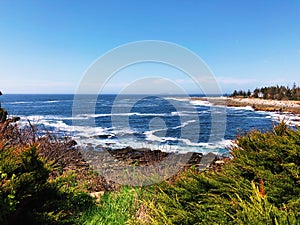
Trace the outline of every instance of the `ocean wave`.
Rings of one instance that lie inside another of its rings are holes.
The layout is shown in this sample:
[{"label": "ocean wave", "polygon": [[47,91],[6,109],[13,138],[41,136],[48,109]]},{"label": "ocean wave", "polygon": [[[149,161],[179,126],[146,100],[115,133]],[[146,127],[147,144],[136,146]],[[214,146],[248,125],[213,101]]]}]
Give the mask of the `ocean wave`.
[{"label": "ocean wave", "polygon": [[71,120],[69,121],[76,120],[85,120],[89,118],[82,116],[71,117],[73,116],[67,117],[68,116],[63,116],[45,115],[33,115],[29,116],[21,115],[14,115],[19,117],[23,120],[35,122],[37,123],[42,120]]},{"label": "ocean wave", "polygon": [[290,126],[300,126],[300,116],[291,113],[287,113],[269,112],[265,112],[269,114],[269,115],[265,117],[267,117],[272,119],[272,121],[277,122],[284,121]]},{"label": "ocean wave", "polygon": [[57,103],[62,102],[64,101],[54,100],[50,100],[48,101],[43,101],[46,103]]},{"label": "ocean wave", "polygon": [[168,114],[166,113],[143,113],[135,112],[132,112],[128,113],[111,113],[95,114],[81,114],[77,115],[80,117],[91,118],[105,117],[120,116],[168,116]]},{"label": "ocean wave", "polygon": [[165,129],[159,129],[157,130],[148,131],[144,133],[146,136],[146,140],[152,142],[157,142],[164,143],[170,141],[174,141],[178,142],[180,146],[193,147],[204,147],[207,149],[213,149],[217,148],[218,149],[222,148],[227,148],[231,146],[233,142],[232,140],[227,140],[223,139],[218,142],[214,143],[200,142],[194,142],[186,138],[168,137],[160,137],[154,134],[159,131],[163,131]]},{"label": "ocean wave", "polygon": [[243,110],[254,111],[253,107],[249,106],[237,107],[233,106],[229,106],[226,108],[236,110]]},{"label": "ocean wave", "polygon": [[[72,135],[84,137],[88,138],[95,137],[98,135],[103,135],[120,136],[131,135],[135,133],[133,130],[125,128],[107,127],[109,128],[98,127],[74,125],[70,125],[63,121],[63,117],[41,116],[30,116],[26,119],[22,119],[21,122],[23,124],[27,124],[27,120],[28,118],[32,124],[35,125],[41,125],[47,128],[53,128],[57,130],[55,131],[62,132],[66,132]],[[69,118],[72,119],[72,117]]]},{"label": "ocean wave", "polygon": [[196,120],[190,120],[185,122],[184,122],[180,125],[174,127],[171,129],[177,129],[185,127],[191,123],[194,123],[198,121]]},{"label": "ocean wave", "polygon": [[183,102],[187,102],[191,104],[191,105],[200,106],[207,106],[209,107],[213,105],[213,104],[206,100],[197,100],[190,98],[185,98],[177,97],[179,98],[173,97],[166,97],[165,99],[169,100],[173,100]]},{"label": "ocean wave", "polygon": [[190,100],[190,102],[192,105],[201,106],[208,106],[208,107],[212,106],[212,103],[208,102],[210,101],[200,100]]},{"label": "ocean wave", "polygon": [[5,104],[31,104],[35,102],[29,101],[30,102],[22,101],[17,101],[15,102],[5,102]]},{"label": "ocean wave", "polygon": [[185,102],[189,102],[190,100],[190,98],[178,97],[164,97],[165,100],[171,100]]},{"label": "ocean wave", "polygon": [[[32,124],[42,125],[53,131],[63,133],[71,136],[84,148],[96,147],[99,148],[108,147],[113,149],[122,148],[129,146],[136,148],[147,147],[145,148],[156,149],[169,152],[198,152],[205,153],[213,151],[220,154],[228,145],[229,140],[223,140],[217,143],[200,143],[192,142],[187,139],[172,137],[159,137],[154,134],[167,129],[160,129],[144,132],[145,139],[139,139],[135,137],[136,131],[128,128],[121,128],[113,127],[105,128],[101,127],[79,126],[69,125],[62,120],[61,117],[43,116],[30,116],[29,118],[32,122]],[[190,120],[178,126],[173,127],[173,129],[177,129],[186,126],[191,123],[196,122],[195,120]],[[178,145],[168,144],[168,142],[178,142]],[[101,136],[105,136],[110,138],[101,138]],[[25,123],[26,123],[26,120],[21,120]]]}]

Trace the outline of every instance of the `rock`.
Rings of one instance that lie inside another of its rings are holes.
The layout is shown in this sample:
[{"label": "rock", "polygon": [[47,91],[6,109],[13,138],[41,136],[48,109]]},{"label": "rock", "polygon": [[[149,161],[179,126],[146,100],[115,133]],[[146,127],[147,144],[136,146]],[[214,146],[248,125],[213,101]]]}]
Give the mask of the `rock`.
[{"label": "rock", "polygon": [[201,171],[209,167],[216,159],[217,155],[212,153],[207,153],[209,154],[204,155],[201,160],[199,166],[198,170]]},{"label": "rock", "polygon": [[[141,167],[154,166],[158,163],[160,163],[168,157],[175,160],[177,156],[180,157],[180,154],[172,152],[173,153],[164,152],[160,150],[153,150],[146,148],[141,148],[135,149],[131,147],[124,147],[126,148],[114,149],[103,149],[103,151],[99,151],[84,149],[83,153],[89,164],[95,168],[97,167],[100,170],[108,172],[108,171],[121,170],[128,167],[128,165],[132,166],[132,165]],[[188,161],[182,162],[182,168],[187,168],[191,166],[195,166],[195,168],[199,168],[200,172],[205,169],[210,168],[217,159],[215,154],[211,153],[204,155],[201,153],[192,152],[194,153],[183,153],[188,155]],[[219,159],[217,160],[222,160],[223,158]]]},{"label": "rock", "polygon": [[67,144],[68,147],[71,148],[77,145],[77,142],[74,140],[70,140]]},{"label": "rock", "polygon": [[0,123],[4,123],[7,119],[7,115],[8,115],[7,111],[1,108],[0,109]]},{"label": "rock", "polygon": [[17,122],[20,121],[21,118],[19,117],[15,117],[11,118],[12,123],[13,122]]},{"label": "rock", "polygon": [[189,160],[187,164],[196,165],[196,164],[200,164],[201,158],[202,160],[203,155],[202,153],[198,153],[194,152]]},{"label": "rock", "polygon": [[124,162],[126,164],[133,164],[137,163],[140,165],[150,165],[162,160],[163,159],[169,155],[170,153],[163,152],[159,150],[151,150],[146,148],[134,149],[130,147],[126,147],[124,148],[111,150],[113,149],[108,150],[108,151],[112,156],[120,161]]},{"label": "rock", "polygon": [[7,123],[11,123],[18,122],[20,119],[20,117],[15,117],[7,119],[6,120]]},{"label": "rock", "polygon": [[[7,111],[5,109],[1,108],[1,101],[0,104],[0,123],[2,123],[6,121],[7,117]],[[2,93],[0,90],[0,95],[1,97]]]},{"label": "rock", "polygon": [[103,139],[107,139],[112,137],[113,136],[108,134],[104,134],[102,135],[98,135],[98,138]]}]

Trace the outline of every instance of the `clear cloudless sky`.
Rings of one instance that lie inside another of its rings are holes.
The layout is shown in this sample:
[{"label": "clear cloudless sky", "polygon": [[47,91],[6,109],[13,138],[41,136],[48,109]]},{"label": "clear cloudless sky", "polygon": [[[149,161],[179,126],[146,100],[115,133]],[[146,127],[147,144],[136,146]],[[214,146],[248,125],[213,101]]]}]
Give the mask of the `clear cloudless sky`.
[{"label": "clear cloudless sky", "polygon": [[[14,1],[0,0],[0,89],[5,93],[74,93],[87,68],[99,57],[115,47],[131,42],[145,40],[161,40],[176,43],[189,49],[201,57],[214,73],[224,93],[230,93],[235,89],[245,89],[277,84],[290,86],[295,82],[300,86],[300,1],[294,0],[225,0],[208,0],[172,0],[122,0],[76,1],[58,0],[50,1],[42,0],[38,1],[24,0]],[[112,93],[118,91],[118,85],[111,84],[106,91]],[[126,76],[122,76],[117,82],[126,84],[127,80]],[[194,92],[192,87],[189,91],[188,81],[185,85],[188,92]],[[184,79],[180,79],[184,84]]]}]

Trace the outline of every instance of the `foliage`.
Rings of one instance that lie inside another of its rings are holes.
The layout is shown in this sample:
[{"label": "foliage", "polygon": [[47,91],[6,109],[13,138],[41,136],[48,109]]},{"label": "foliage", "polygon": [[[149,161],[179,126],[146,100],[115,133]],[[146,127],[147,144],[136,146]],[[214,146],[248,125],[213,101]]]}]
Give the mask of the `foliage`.
[{"label": "foliage", "polygon": [[[53,138],[40,138],[36,136],[35,131],[31,128],[26,127],[22,129],[15,124],[7,122],[0,125],[0,224],[74,224],[79,219],[81,212],[95,205],[95,201],[87,192],[87,188],[91,188],[83,178],[94,177],[94,173],[90,172],[86,166],[76,167],[72,160],[67,158],[70,154],[74,155],[75,150],[67,147],[67,142],[61,141]],[[57,151],[51,155],[45,153],[51,150]],[[73,161],[80,162],[80,158],[73,157]],[[62,164],[66,160],[69,164]],[[73,166],[71,170],[69,166]],[[66,155],[66,158],[61,157]]]},{"label": "foliage", "polygon": [[174,182],[164,182],[153,188],[148,200],[143,202],[147,210],[147,218],[149,224],[299,224],[300,220],[300,182],[299,178],[300,156],[300,129],[290,129],[282,122],[271,132],[262,133],[257,131],[253,131],[247,134],[242,135],[237,138],[236,145],[231,152],[233,158],[226,163],[220,171],[207,171],[200,173],[191,169],[179,175]]},{"label": "foliage", "polygon": [[236,196],[238,200],[238,208],[235,214],[232,215],[233,220],[232,223],[234,224],[238,224],[242,225],[247,224],[254,224],[252,225],[261,224],[278,224],[287,225],[298,224],[294,211],[284,210],[276,207],[272,204],[268,202],[268,197],[261,195],[259,188],[252,183],[253,192],[248,201],[242,200],[237,194]]},{"label": "foliage", "polygon": [[98,180],[94,182],[96,176],[81,158],[76,148],[69,144],[69,140],[59,140],[49,134],[39,138],[32,127],[20,129],[16,124],[3,123],[0,127],[0,224],[84,224],[88,225],[99,224],[293,224],[300,224],[300,128],[288,128],[285,123],[279,123],[272,131],[264,133],[255,130],[238,136],[234,146],[231,150],[232,159],[228,159],[224,165],[217,169],[209,169],[201,173],[194,167],[185,170],[171,179],[150,187],[138,188],[123,187],[117,191],[104,193],[98,203],[87,193],[97,186],[97,182],[101,182],[103,190],[110,185],[104,180]]},{"label": "foliage", "polygon": [[48,171],[41,159],[39,158],[36,150],[36,146],[21,147],[21,148],[3,146],[3,143],[0,143],[0,172],[1,176],[0,185],[0,197],[1,201],[0,212],[0,222],[3,222],[6,215],[16,210],[18,204],[26,205],[30,203],[34,195],[38,193],[44,186],[48,177]]},{"label": "foliage", "polygon": [[249,88],[247,92],[242,90],[236,91],[235,89],[234,91],[231,95],[231,97],[238,97],[236,96],[243,97],[250,97],[251,95],[251,90],[250,92]]},{"label": "foliage", "polygon": [[130,219],[134,219],[134,216],[140,204],[138,199],[140,199],[143,193],[141,189],[136,188],[122,187],[119,191],[115,192],[108,192],[103,195],[100,201],[100,207],[94,207],[84,213],[81,219],[82,223],[80,224],[89,225],[105,225],[124,224]]},{"label": "foliage", "polygon": [[287,87],[283,86],[272,86],[254,89],[252,96],[250,90],[247,91],[247,94],[246,92],[241,90],[239,91],[234,90],[234,91],[231,96],[234,97],[239,96],[250,97],[258,98],[258,97],[266,99],[286,100],[300,100],[300,87],[297,87],[295,83],[294,83],[292,88]]}]

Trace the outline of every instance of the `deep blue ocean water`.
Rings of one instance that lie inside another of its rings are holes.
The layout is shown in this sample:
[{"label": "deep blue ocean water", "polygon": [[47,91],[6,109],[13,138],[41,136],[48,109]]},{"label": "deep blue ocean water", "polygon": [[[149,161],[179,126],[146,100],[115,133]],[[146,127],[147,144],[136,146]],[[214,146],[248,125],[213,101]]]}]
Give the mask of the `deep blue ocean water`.
[{"label": "deep blue ocean water", "polygon": [[19,122],[24,125],[28,119],[39,127],[41,131],[45,130],[62,135],[72,136],[82,146],[88,148],[95,148],[100,151],[102,147],[118,148],[127,146],[138,147],[146,147],[168,151],[179,151],[216,152],[220,154],[226,154],[226,149],[237,134],[254,129],[265,131],[271,129],[278,115],[273,113],[261,112],[254,111],[250,108],[240,108],[212,106],[207,102],[199,101],[192,101],[187,98],[172,96],[121,96],[112,95],[90,96],[86,96],[80,101],[73,105],[74,95],[11,95],[7,94],[0,97],[2,107],[7,109],[11,116],[19,116],[23,119]]}]

